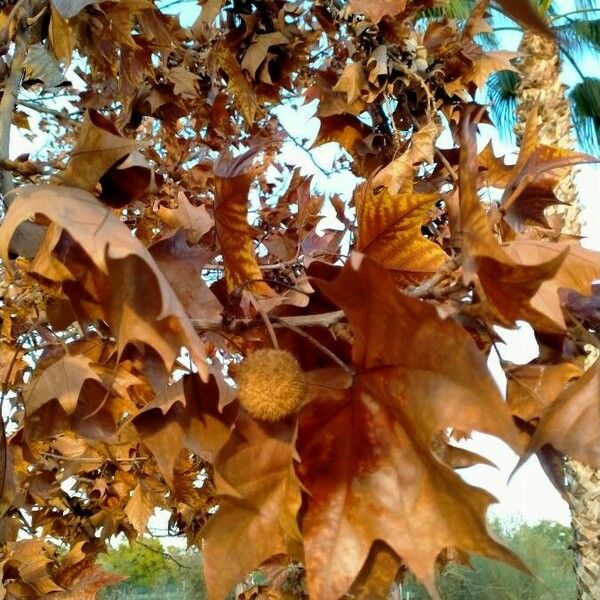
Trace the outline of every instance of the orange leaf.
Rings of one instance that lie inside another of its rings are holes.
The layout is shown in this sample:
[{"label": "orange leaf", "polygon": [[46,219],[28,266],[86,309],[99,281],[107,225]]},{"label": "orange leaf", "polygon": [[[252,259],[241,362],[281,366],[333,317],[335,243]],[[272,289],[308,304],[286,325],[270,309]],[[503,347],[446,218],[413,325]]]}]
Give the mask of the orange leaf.
[{"label": "orange leaf", "polygon": [[356,189],[354,196],[357,214],[358,229],[356,245],[356,249],[368,255],[393,272],[398,283],[413,283],[436,271],[448,257],[440,246],[424,237],[421,232],[421,227],[426,219],[428,212],[439,198],[438,194],[420,194],[404,193],[393,196],[385,189],[376,194],[371,183],[367,181]]},{"label": "orange leaf", "polygon": [[252,230],[247,221],[248,201],[249,188],[259,169],[253,166],[253,161],[263,146],[257,145],[247,152],[234,158],[226,154],[222,154],[214,165],[215,181],[215,208],[214,213],[216,230],[225,266],[225,278],[228,292],[231,293],[240,288],[255,294],[265,296],[274,296],[274,292],[264,281],[256,259],[252,238]]},{"label": "orange leaf", "polygon": [[234,585],[267,560],[279,554],[288,554],[300,560],[301,556],[300,534],[296,518],[301,502],[300,486],[293,469],[296,422],[258,423],[245,412],[241,412],[229,440],[217,457],[215,464],[218,488],[226,494],[219,497],[219,509],[202,530],[205,576],[210,600],[222,600]]},{"label": "orange leaf", "polygon": [[313,373],[312,400],[301,414],[298,438],[299,476],[308,493],[302,521],[310,596],[322,600],[336,600],[351,587],[376,540],[384,541],[432,591],[436,560],[443,548],[452,547],[500,559],[522,568],[520,561],[488,535],[485,523],[486,510],[494,497],[468,485],[432,453],[432,442],[437,434],[449,427],[478,430],[497,435],[513,445],[517,443],[516,430],[481,354],[468,334],[453,322],[441,319],[433,306],[398,293],[386,271],[364,256],[354,254],[334,282],[313,280],[317,287],[347,314],[354,333],[353,363],[356,374],[349,389],[337,384],[331,373]]}]

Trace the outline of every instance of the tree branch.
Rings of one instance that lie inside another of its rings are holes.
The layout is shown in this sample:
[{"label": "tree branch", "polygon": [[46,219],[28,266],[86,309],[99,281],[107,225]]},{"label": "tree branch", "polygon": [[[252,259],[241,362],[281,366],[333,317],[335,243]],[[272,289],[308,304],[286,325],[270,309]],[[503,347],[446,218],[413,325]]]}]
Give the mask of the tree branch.
[{"label": "tree branch", "polygon": [[[10,136],[12,117],[22,80],[23,74],[23,68],[30,40],[30,33],[26,25],[17,24],[18,30],[16,34],[15,45],[9,73],[0,103],[0,160],[9,160]],[[0,191],[4,196],[11,190],[13,185],[12,174],[3,169],[0,174]]]}]

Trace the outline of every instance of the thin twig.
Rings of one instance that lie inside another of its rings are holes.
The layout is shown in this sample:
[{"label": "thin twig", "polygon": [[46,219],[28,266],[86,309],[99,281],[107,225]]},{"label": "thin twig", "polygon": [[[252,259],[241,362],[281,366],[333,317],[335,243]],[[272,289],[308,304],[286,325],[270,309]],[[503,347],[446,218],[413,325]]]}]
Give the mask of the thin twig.
[{"label": "thin twig", "polygon": [[340,367],[348,373],[353,374],[353,370],[341,360],[338,356],[312,336],[305,332],[301,329],[284,321],[277,317],[273,317],[274,325],[284,327],[294,332],[311,343],[327,356]]},{"label": "thin twig", "polygon": [[445,279],[460,265],[456,258],[451,258],[439,268],[437,272],[418,286],[405,289],[404,293],[409,296],[419,298],[429,297],[433,292],[434,288]]},{"label": "thin twig", "polygon": [[116,463],[127,463],[150,460],[146,457],[118,458],[96,457],[98,458],[88,457],[70,457],[57,454],[50,452],[45,452],[43,451],[39,453],[47,458],[51,458],[57,460],[62,460],[70,462],[79,463],[111,462]]},{"label": "thin twig", "polygon": [[33,101],[22,99],[17,100],[17,104],[23,107],[39,112],[45,113],[53,116],[60,121],[67,121],[73,124],[79,124],[81,122],[71,117],[74,114],[80,114],[80,111],[69,114],[57,109],[52,108],[44,104]]},{"label": "thin twig", "polygon": [[188,569],[192,569],[196,567],[194,567],[184,564],[180,562],[167,552],[158,549],[146,544],[142,541],[138,539],[136,543],[145,548],[170,560],[174,563],[181,568]]}]

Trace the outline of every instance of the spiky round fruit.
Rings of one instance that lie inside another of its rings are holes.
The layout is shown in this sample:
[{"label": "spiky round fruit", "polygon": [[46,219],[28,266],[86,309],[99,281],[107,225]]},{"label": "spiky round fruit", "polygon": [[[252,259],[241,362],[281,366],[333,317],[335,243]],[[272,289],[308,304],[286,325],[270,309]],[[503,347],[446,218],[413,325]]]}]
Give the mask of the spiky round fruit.
[{"label": "spiky round fruit", "polygon": [[255,419],[273,422],[280,420],[296,412],[302,404],[306,385],[299,363],[289,351],[270,349],[261,349],[248,356],[235,370],[234,377],[238,386],[238,400]]}]

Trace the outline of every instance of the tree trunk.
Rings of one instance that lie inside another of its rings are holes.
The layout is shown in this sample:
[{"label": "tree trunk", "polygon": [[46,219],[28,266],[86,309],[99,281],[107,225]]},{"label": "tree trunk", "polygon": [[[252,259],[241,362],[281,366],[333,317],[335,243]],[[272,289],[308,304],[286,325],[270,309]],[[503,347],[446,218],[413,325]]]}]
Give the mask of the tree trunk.
[{"label": "tree trunk", "polygon": [[[518,123],[516,130],[518,138],[523,133],[528,117],[538,103],[538,116],[539,140],[542,144],[570,149],[574,148],[575,141],[571,118],[570,105],[566,95],[566,87],[560,80],[560,56],[556,42],[534,32],[525,32],[518,51],[524,55],[518,67],[521,75],[521,82],[517,91],[517,107]],[[573,235],[579,235],[581,228],[580,216],[581,210],[578,201],[573,169],[567,171],[555,191],[559,200],[567,205],[550,208],[547,214],[561,214],[564,218],[563,232]]]},{"label": "tree trunk", "polygon": [[[522,78],[518,91],[518,118],[517,135],[522,133],[528,116],[537,101],[538,109],[540,143],[567,148],[573,148],[575,143],[570,113],[570,105],[565,92],[566,88],[560,81],[560,59],[558,49],[554,41],[528,31],[523,37],[519,50],[523,55],[519,67]],[[600,600],[600,471],[571,459],[566,460],[567,498],[570,506],[575,542],[575,567],[579,600]],[[563,232],[572,235],[579,235],[581,231],[581,210],[578,200],[573,171],[571,170],[561,180],[555,191],[559,200],[565,202],[566,206],[551,207],[548,214],[560,214],[564,217]]]}]

